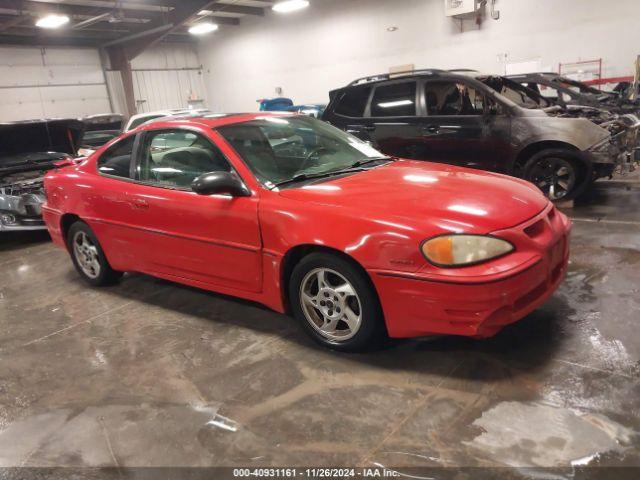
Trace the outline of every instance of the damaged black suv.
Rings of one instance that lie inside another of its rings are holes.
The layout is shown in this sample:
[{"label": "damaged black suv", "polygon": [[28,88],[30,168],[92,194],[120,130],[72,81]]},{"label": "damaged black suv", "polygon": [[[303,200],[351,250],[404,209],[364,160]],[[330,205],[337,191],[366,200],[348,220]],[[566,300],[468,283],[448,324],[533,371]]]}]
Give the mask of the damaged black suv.
[{"label": "damaged black suv", "polygon": [[78,142],[84,130],[82,122],[71,119],[60,119],[58,120],[40,120],[6,123],[0,124],[0,231],[29,230],[46,229],[41,214],[41,207],[45,200],[43,181],[45,173],[76,155]]},{"label": "damaged black suv", "polygon": [[[459,73],[470,76],[480,81],[521,107],[527,109],[540,109],[550,116],[561,118],[585,118],[609,131],[612,137],[612,143],[617,147],[611,150],[612,157],[616,159],[615,168],[617,173],[624,174],[634,171],[638,162],[638,133],[640,129],[640,121],[636,114],[617,112],[611,108],[602,108],[602,106],[582,105],[575,103],[557,103],[542,95],[536,90],[530,88],[507,77],[493,74],[485,74],[472,70],[452,70],[452,72]],[[595,163],[594,168],[594,179],[609,175],[613,172],[610,164],[603,164]]]},{"label": "damaged black suv", "polygon": [[562,118],[550,116],[543,111],[523,108],[471,76],[439,70],[421,70],[402,74],[385,74],[359,79],[345,87],[330,92],[330,102],[323,116],[324,120],[374,145],[386,154],[411,159],[434,161],[499,172],[527,179],[539,187],[552,200],[568,200],[582,193],[594,178],[611,175],[621,151],[609,131],[584,118]]}]

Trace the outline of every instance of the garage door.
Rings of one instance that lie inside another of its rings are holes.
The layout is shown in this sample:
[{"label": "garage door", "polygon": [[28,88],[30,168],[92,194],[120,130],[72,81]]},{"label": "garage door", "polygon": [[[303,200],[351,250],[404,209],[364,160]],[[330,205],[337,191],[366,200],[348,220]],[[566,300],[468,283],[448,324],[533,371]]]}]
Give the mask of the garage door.
[{"label": "garage door", "polygon": [[78,117],[111,111],[108,94],[98,52],[94,49],[64,48],[40,48],[0,47],[0,121],[10,121],[50,117]]}]

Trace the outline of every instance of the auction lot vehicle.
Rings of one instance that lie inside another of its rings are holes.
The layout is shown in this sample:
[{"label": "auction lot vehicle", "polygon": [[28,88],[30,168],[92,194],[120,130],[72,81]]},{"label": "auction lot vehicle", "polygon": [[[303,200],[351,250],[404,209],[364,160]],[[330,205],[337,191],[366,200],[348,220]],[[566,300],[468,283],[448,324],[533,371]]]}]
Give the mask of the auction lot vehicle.
[{"label": "auction lot vehicle", "polygon": [[172,109],[142,113],[131,116],[124,127],[122,132],[127,132],[132,130],[149,121],[171,116],[176,115],[181,115],[189,113],[189,109]]},{"label": "auction lot vehicle", "polygon": [[595,163],[593,180],[604,177],[610,176],[616,171],[623,174],[634,170],[637,162],[636,155],[638,148],[640,121],[636,115],[630,113],[624,114],[602,108],[586,105],[555,103],[532,89],[507,77],[496,75],[488,75],[469,70],[459,70],[454,72],[465,74],[477,79],[523,108],[532,109],[542,109],[548,116],[563,118],[585,118],[606,129],[611,133],[611,145],[610,154],[615,163]]},{"label": "auction lot vehicle", "polygon": [[403,74],[384,74],[357,80],[346,87],[332,91],[330,95],[331,101],[323,116],[324,120],[368,142],[386,154],[410,159],[434,161],[504,173],[531,181],[552,200],[568,200],[582,193],[596,175],[611,175],[621,152],[610,132],[586,119],[553,117],[543,111],[523,108],[471,76],[436,70],[425,70]]},{"label": "auction lot vehicle", "polygon": [[515,178],[447,165],[385,157],[366,143],[319,120],[303,115],[259,113],[152,122],[116,139],[79,164],[50,172],[45,179],[47,202],[42,211],[54,242],[67,249],[79,274],[92,286],[113,283],[126,271],[141,272],[185,284],[260,302],[279,312],[291,312],[315,340],[337,350],[356,350],[375,345],[381,338],[449,334],[487,338],[536,309],[555,291],[567,272],[570,221],[530,183]]},{"label": "auction lot vehicle", "polygon": [[36,120],[0,124],[0,231],[21,230],[36,230],[45,228],[41,215],[41,206],[44,202],[43,178],[46,172],[56,167],[61,162],[70,162],[69,158],[75,156],[78,143],[83,131],[83,123],[72,119],[57,119],[55,120]]},{"label": "auction lot vehicle", "polygon": [[122,131],[124,120],[123,115],[110,113],[102,114],[88,116],[80,119],[84,125],[84,132],[80,141],[80,145],[78,151],[78,156],[86,156],[92,153],[98,148],[119,135]]}]

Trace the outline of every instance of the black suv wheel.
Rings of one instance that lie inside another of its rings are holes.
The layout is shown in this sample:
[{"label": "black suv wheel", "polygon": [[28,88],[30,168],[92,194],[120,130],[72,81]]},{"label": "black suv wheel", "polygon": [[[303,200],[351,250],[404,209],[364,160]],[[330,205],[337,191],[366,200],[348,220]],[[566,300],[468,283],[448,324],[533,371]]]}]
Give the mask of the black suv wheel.
[{"label": "black suv wheel", "polygon": [[566,201],[574,199],[583,192],[590,182],[591,174],[586,164],[581,160],[576,152],[564,149],[547,149],[539,152],[531,157],[526,163],[523,170],[523,177],[535,185],[552,201]]}]

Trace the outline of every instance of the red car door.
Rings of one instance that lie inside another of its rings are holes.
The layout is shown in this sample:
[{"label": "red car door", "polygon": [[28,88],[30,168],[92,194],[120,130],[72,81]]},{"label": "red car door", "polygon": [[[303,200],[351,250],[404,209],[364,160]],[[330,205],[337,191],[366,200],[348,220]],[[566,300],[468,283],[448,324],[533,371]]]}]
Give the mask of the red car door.
[{"label": "red car door", "polygon": [[127,185],[127,197],[132,209],[132,222],[140,233],[141,245],[137,248],[144,271],[180,279],[187,279],[211,285],[250,291],[261,291],[261,239],[258,221],[258,196],[236,197],[224,195],[201,196],[190,190],[191,181],[202,174],[220,170],[231,171],[232,166],[212,141],[199,132],[183,129],[164,129],[145,132],[137,154],[136,182]]},{"label": "red car door", "polygon": [[132,166],[133,153],[137,136],[134,134],[120,139],[104,151],[97,160],[97,169],[98,175],[85,176],[85,182],[78,182],[84,206],[84,215],[98,237],[112,266],[117,269],[128,270],[136,270],[140,268],[138,261],[139,257],[137,249],[140,244],[140,232],[131,225],[133,210],[126,193],[127,188],[131,185],[134,173]]}]

